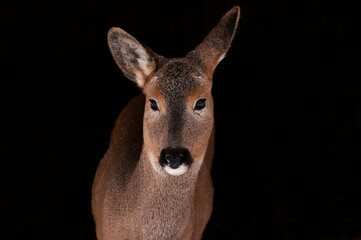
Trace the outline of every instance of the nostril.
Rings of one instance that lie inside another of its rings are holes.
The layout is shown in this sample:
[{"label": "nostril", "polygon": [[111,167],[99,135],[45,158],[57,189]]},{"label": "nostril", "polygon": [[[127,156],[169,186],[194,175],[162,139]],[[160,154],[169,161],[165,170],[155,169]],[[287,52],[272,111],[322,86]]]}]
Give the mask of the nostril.
[{"label": "nostril", "polygon": [[173,154],[175,155],[169,154],[165,154],[165,159],[166,159],[168,163],[173,162],[181,162],[183,158],[184,155],[182,154]]}]

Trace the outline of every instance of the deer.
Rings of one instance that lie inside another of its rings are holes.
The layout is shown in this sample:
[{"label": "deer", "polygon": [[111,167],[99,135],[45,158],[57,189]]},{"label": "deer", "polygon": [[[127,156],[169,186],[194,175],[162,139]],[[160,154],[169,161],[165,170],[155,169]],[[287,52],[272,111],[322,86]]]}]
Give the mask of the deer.
[{"label": "deer", "polygon": [[167,240],[172,239],[201,239],[206,226],[212,214],[214,189],[211,177],[211,168],[214,151],[214,105],[211,91],[214,71],[229,49],[236,32],[240,15],[240,6],[234,6],[221,19],[204,40],[184,57],[178,58],[167,58],[157,54],[121,28],[114,27],[109,30],[107,38],[110,51],[120,70],[141,89],[142,93],[132,99],[123,109],[117,119],[111,134],[109,146],[96,170],[92,188],[91,206],[95,224],[95,231],[98,240],[141,239]]}]

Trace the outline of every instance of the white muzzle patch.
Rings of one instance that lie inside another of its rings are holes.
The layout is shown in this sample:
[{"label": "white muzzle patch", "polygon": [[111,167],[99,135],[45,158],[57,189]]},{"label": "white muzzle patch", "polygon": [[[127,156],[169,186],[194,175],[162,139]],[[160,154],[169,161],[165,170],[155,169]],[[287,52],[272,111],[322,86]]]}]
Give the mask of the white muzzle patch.
[{"label": "white muzzle patch", "polygon": [[178,167],[179,168],[174,169],[168,166],[164,166],[164,168],[163,168],[167,173],[171,175],[178,176],[183,174],[188,171],[189,166],[183,164]]}]

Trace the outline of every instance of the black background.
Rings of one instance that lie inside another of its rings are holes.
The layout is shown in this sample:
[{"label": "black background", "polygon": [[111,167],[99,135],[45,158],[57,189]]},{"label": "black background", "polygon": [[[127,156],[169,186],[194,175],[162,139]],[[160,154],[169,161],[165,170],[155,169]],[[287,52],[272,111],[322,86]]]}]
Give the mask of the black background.
[{"label": "black background", "polygon": [[115,119],[127,102],[141,91],[123,76],[112,59],[106,43],[106,35],[109,28],[114,26],[121,27],[160,54],[169,57],[181,57],[197,45],[216,24],[223,14],[235,5],[240,5],[242,14],[238,31],[228,55],[220,64],[215,72],[213,92],[215,101],[216,151],[212,172],[215,189],[214,211],[203,239],[361,239],[361,93],[360,74],[361,14],[360,1],[354,0],[289,0],[201,1],[189,0],[177,1],[98,1],[87,1],[48,1],[44,3],[33,1],[3,1],[0,8],[1,43],[0,48],[1,145],[0,212],[2,235],[15,239],[95,239],[94,226],[90,208],[91,186],[97,165],[108,147],[109,138]]}]

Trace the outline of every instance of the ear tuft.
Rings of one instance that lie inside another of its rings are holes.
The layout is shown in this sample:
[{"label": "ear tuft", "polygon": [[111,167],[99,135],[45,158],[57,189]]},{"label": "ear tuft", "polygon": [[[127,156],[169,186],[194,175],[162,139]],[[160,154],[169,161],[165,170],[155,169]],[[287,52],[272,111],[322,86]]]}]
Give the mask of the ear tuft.
[{"label": "ear tuft", "polygon": [[206,37],[201,44],[196,47],[193,51],[188,54],[190,56],[200,56],[201,60],[203,66],[212,73],[215,69],[218,64],[225,56],[230,47],[235,34],[237,29],[240,16],[240,10],[239,6],[235,6],[224,15],[217,25]]},{"label": "ear tuft", "polygon": [[146,47],[142,46],[135,38],[123,30],[119,28],[111,28],[108,33],[108,44],[111,52],[115,61],[126,77],[133,81],[141,88],[143,88],[146,81],[151,74],[156,70],[157,66],[157,60],[160,58],[155,53]]}]

